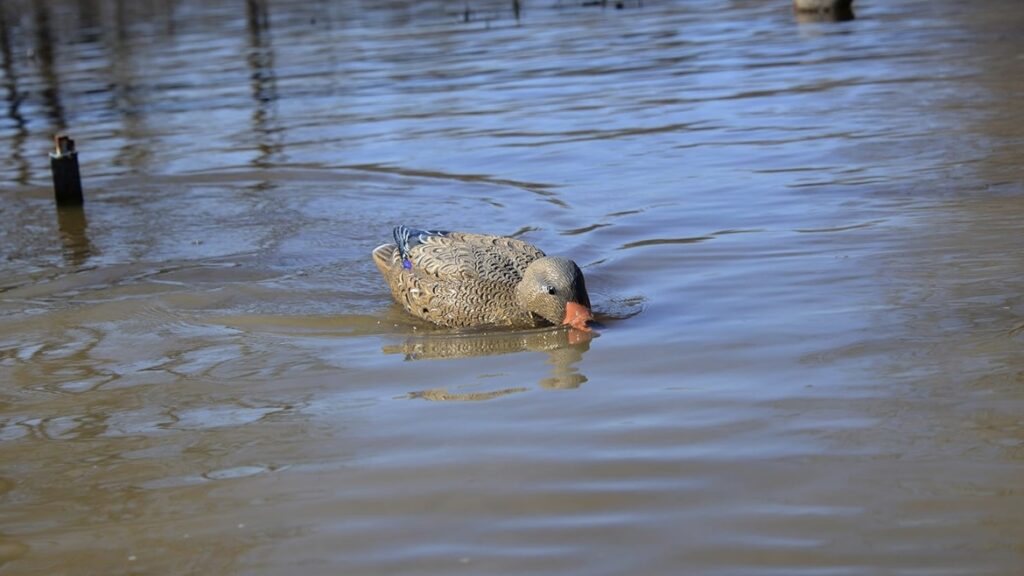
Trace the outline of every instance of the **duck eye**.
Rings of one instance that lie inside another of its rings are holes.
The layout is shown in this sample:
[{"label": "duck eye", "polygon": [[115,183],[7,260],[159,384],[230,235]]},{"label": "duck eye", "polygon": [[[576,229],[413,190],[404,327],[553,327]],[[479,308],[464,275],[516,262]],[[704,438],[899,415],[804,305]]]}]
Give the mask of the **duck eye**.
[{"label": "duck eye", "polygon": [[551,286],[543,286],[544,290],[550,295],[554,295],[557,291],[555,287]]}]

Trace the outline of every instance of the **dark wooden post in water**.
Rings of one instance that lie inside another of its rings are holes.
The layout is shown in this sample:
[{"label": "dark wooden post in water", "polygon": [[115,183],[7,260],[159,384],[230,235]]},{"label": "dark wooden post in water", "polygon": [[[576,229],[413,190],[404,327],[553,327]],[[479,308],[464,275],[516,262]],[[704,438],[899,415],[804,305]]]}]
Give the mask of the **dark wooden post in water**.
[{"label": "dark wooden post in water", "polygon": [[84,203],[78,161],[73,140],[66,135],[57,135],[55,138],[56,150],[50,153],[51,165],[56,202],[58,206],[80,206]]}]

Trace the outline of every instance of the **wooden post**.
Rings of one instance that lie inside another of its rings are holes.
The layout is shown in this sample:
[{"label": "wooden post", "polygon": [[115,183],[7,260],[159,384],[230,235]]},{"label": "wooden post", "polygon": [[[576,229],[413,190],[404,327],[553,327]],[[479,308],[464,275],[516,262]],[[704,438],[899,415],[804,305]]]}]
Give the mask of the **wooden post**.
[{"label": "wooden post", "polygon": [[55,135],[55,151],[50,153],[51,167],[56,202],[58,206],[80,206],[84,203],[79,168],[74,142],[71,138],[65,135]]}]

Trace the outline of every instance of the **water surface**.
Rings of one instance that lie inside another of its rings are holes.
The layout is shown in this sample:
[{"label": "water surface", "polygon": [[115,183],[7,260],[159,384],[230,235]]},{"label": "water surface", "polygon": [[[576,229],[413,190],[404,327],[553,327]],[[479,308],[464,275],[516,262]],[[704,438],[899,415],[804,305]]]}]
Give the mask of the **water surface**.
[{"label": "water surface", "polygon": [[[1023,109],[1024,9],[1014,0],[976,5],[950,1],[858,2],[852,22],[797,22],[786,1],[627,2],[621,10],[563,2],[509,2],[431,2],[13,0],[2,5],[0,236],[0,570],[5,574],[624,574],[1005,575],[1020,571],[1024,541],[1024,358]],[[577,343],[560,330],[451,332],[423,325],[393,305],[368,255],[399,224],[515,235],[581,263],[605,329],[597,339]],[[67,131],[78,141],[87,199],[83,211],[54,209],[46,153],[56,131]]]}]

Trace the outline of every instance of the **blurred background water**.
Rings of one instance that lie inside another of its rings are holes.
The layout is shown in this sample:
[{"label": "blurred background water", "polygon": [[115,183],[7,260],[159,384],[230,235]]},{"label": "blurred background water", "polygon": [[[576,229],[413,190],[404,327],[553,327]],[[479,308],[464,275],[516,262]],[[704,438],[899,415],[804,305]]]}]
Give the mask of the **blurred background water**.
[{"label": "blurred background water", "polygon": [[[0,99],[0,410],[0,572],[7,574],[828,574],[1003,575],[1019,572],[1024,554],[1024,291],[1024,168],[1024,8],[1018,0],[857,2],[854,21],[808,23],[783,0],[651,1],[585,6],[578,2],[278,0],[4,0],[0,5]],[[368,254],[397,224],[517,235],[581,264],[605,330],[594,340],[571,343],[562,330],[451,332],[417,323],[393,306]],[[55,132],[68,132],[78,143],[86,197],[84,210],[55,210],[46,155]]]}]

